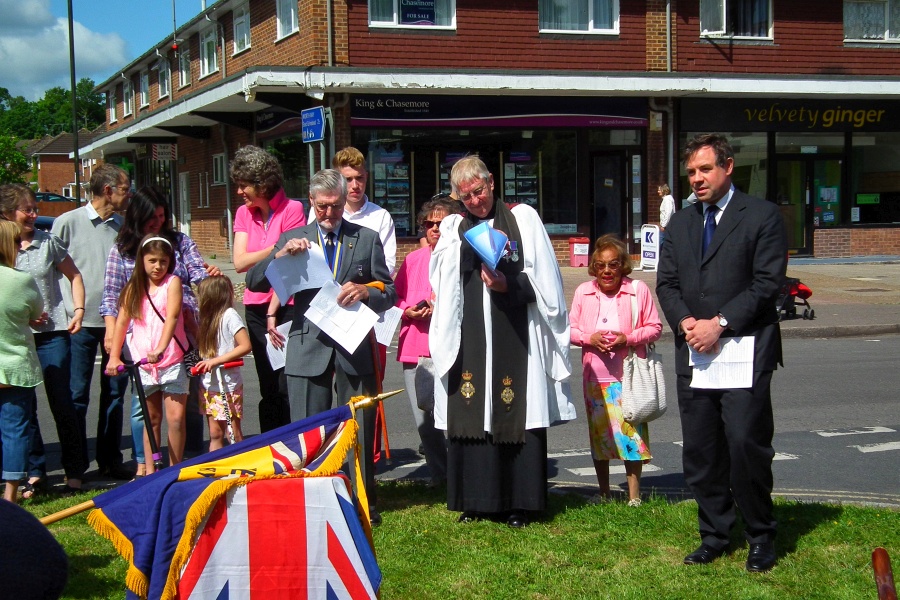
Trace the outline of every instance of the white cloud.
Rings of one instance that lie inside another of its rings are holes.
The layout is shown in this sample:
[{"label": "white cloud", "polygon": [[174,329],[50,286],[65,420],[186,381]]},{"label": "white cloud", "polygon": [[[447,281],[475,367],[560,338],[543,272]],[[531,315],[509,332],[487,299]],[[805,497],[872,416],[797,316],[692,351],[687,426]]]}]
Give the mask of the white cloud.
[{"label": "white cloud", "polygon": [[[68,22],[66,18],[54,18],[48,14],[47,2],[25,2],[13,0],[0,0],[0,14],[4,14],[4,23],[22,19],[16,28],[5,30],[0,38],[0,86],[7,88],[13,96],[22,96],[31,101],[41,98],[47,89],[58,86],[68,89],[70,84],[69,63]],[[129,59],[125,41],[117,33],[103,34],[89,30],[76,21],[73,26],[75,45],[76,80],[88,77],[98,83],[107,78],[114,69],[128,63]],[[8,9],[15,13],[15,19],[7,19]]]}]

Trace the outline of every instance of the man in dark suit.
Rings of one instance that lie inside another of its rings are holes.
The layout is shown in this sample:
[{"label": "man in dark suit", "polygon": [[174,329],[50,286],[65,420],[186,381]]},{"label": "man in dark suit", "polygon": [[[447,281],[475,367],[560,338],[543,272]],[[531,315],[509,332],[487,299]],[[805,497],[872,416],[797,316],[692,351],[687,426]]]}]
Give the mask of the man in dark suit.
[{"label": "man in dark suit", "polygon": [[[384,249],[377,233],[372,230],[342,219],[347,196],[347,183],[339,171],[327,169],[316,173],[310,181],[309,197],[316,220],[304,226],[284,232],[268,257],[249,270],[247,276],[247,289],[263,292],[271,288],[264,272],[272,260],[308,250],[312,244],[320,245],[341,289],[337,297],[338,304],[345,307],[364,301],[374,312],[384,312],[396,303],[396,292],[385,261]],[[289,336],[285,372],[292,420],[299,420],[332,408],[332,387],[336,388],[339,402],[347,402],[354,395],[377,395],[377,388],[371,339],[367,336],[353,353],[348,352],[306,318],[306,311],[319,289],[309,289],[294,294],[293,320]],[[356,415],[360,425],[362,455],[361,465],[373,523],[380,523],[380,516],[375,510],[374,448],[375,420],[374,410],[359,410]]]},{"label": "man in dark suit", "polygon": [[[769,571],[776,562],[774,543],[776,529],[771,498],[774,425],[770,392],[771,373],[783,362],[776,299],[786,271],[787,243],[783,221],[775,204],[736,191],[731,182],[735,154],[727,140],[718,134],[697,135],[687,144],[683,156],[689,182],[698,202],[674,215],[667,226],[657,278],[657,296],[666,318],[675,333],[677,389],[683,436],[683,466],[686,481],[697,500],[701,546],[684,559],[685,564],[707,564],[727,552],[737,504],[746,523],[745,536],[750,546],[746,567],[751,572]],[[689,352],[718,352],[720,339],[738,336],[754,336],[753,379],[750,388],[702,389],[691,387],[693,370],[689,363]]]}]

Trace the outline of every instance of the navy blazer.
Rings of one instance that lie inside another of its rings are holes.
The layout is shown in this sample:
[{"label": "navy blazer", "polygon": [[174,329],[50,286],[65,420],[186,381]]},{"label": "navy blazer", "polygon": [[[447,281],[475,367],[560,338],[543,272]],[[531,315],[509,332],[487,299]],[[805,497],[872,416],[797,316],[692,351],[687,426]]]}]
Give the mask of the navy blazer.
[{"label": "navy blazer", "polygon": [[680,375],[692,375],[689,363],[689,347],[678,325],[684,318],[709,319],[721,313],[730,323],[722,337],[754,335],[755,339],[754,371],[773,371],[782,361],[781,339],[776,301],[785,277],[788,251],[786,231],[781,215],[776,204],[735,191],[721,218],[705,256],[701,256],[704,203],[698,202],[676,213],[666,228],[657,275],[657,297],[666,319],[675,333],[676,353],[676,372]]},{"label": "navy blazer", "polygon": [[[374,373],[373,352],[369,335],[351,355],[306,318],[305,313],[319,289],[309,289],[294,294],[293,317],[286,360],[285,373],[291,376],[313,377],[324,374],[333,356],[343,372],[349,375],[370,375]],[[395,305],[397,298],[394,284],[386,265],[383,247],[377,232],[344,220],[340,230],[340,241],[342,248],[342,256],[336,280],[340,285],[348,282],[366,284],[377,281],[382,282],[385,288],[383,292],[374,287],[369,287],[368,307],[379,314]],[[267,258],[257,264],[248,271],[246,279],[248,290],[262,292],[269,291],[271,287],[265,275],[266,269],[276,254],[289,240],[303,238],[318,243],[317,223],[315,221],[302,227],[292,229],[283,233]]]}]

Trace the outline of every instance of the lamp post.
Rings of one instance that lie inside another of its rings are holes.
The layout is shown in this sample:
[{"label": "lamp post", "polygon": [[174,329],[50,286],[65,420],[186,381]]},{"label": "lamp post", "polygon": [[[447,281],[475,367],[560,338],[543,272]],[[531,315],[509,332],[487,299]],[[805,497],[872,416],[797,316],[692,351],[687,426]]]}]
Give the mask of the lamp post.
[{"label": "lamp post", "polygon": [[70,67],[70,80],[72,99],[72,113],[73,135],[75,178],[75,189],[78,196],[78,201],[81,202],[81,187],[80,183],[81,171],[81,167],[79,153],[79,142],[77,122],[77,108],[76,85],[75,67],[73,13],[72,0],[68,0],[68,23],[69,45]]}]

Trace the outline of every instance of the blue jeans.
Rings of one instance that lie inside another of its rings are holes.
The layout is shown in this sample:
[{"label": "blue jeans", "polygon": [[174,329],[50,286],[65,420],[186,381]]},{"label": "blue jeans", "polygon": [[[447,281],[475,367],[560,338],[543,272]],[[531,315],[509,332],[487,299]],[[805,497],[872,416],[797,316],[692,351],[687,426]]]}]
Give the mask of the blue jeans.
[{"label": "blue jeans", "polygon": [[35,403],[35,388],[16,387],[0,388],[0,438],[3,447],[2,466],[2,479],[9,481],[20,481],[25,479],[30,442],[28,426],[32,410]]},{"label": "blue jeans", "polygon": [[[116,466],[122,463],[122,454],[120,448],[123,425],[123,408],[128,379],[127,374],[109,377],[103,372],[110,357],[103,347],[105,327],[88,327],[71,336],[71,370],[70,383],[73,400],[78,418],[80,432],[86,441],[86,418],[98,346],[101,352],[101,376],[99,413],[96,438],[96,459],[99,468],[106,468]],[[83,458],[86,464],[90,465],[85,442]]]},{"label": "blue jeans", "polygon": [[[46,395],[55,423],[61,451],[61,462],[67,477],[80,479],[87,469],[87,463],[83,460],[85,440],[78,426],[78,418],[72,398],[70,383],[70,336],[67,330],[34,334],[34,339],[43,374]],[[28,463],[28,477],[42,477],[46,475],[46,463],[43,443],[38,418],[35,394],[35,407],[30,419],[31,447]]]}]

